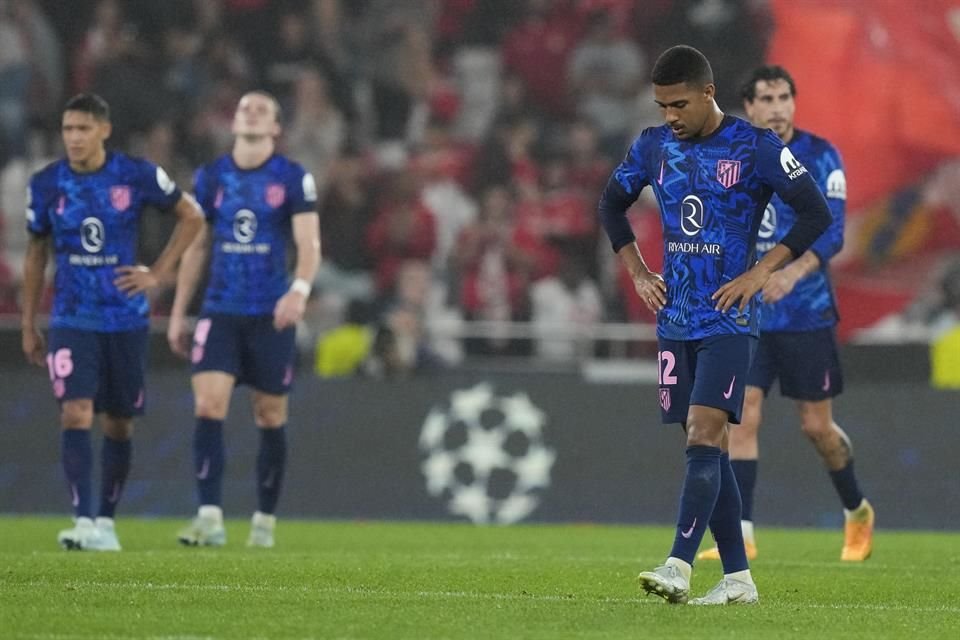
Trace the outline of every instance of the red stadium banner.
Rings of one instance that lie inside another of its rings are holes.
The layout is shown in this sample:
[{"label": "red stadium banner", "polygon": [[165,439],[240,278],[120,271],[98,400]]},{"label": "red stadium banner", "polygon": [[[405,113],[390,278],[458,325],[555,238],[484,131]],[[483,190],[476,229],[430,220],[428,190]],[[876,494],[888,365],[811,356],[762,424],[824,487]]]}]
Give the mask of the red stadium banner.
[{"label": "red stadium banner", "polygon": [[840,149],[847,167],[850,215],[899,188],[918,182],[943,160],[960,153],[960,0],[926,0],[914,4],[895,0],[771,0],[776,27],[769,57],[771,63],[783,64],[793,75],[798,85],[798,126],[826,137]]}]

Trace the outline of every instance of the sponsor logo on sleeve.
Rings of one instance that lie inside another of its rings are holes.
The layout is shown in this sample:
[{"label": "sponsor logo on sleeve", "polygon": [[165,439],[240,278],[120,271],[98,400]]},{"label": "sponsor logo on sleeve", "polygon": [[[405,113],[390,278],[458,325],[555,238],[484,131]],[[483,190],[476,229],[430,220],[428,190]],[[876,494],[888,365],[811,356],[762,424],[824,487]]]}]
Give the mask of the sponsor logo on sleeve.
[{"label": "sponsor logo on sleeve", "polygon": [[156,173],[156,179],[158,187],[166,194],[169,195],[173,193],[176,188],[176,185],[164,170],[164,169],[158,166]]},{"label": "sponsor logo on sleeve", "polygon": [[781,152],[780,157],[780,162],[783,169],[791,181],[794,180],[808,171],[794,156],[788,147],[784,147]]},{"label": "sponsor logo on sleeve", "polygon": [[302,189],[305,202],[316,202],[318,197],[317,192],[317,188],[315,180],[310,172],[304,174],[302,181]]},{"label": "sponsor logo on sleeve", "polygon": [[847,189],[845,175],[843,169],[837,169],[828,174],[826,185],[826,197],[831,198],[846,200],[847,196]]}]

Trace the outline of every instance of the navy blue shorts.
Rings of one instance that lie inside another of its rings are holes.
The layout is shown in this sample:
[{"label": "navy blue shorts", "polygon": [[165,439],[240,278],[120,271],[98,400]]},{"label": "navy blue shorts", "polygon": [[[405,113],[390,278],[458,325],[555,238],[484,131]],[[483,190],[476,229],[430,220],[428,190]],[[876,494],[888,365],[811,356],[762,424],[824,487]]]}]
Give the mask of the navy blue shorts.
[{"label": "navy blue shorts", "polygon": [[47,366],[55,397],[60,402],[79,399],[93,399],[95,413],[103,412],[116,417],[131,417],[143,414],[145,402],[144,386],[148,337],[147,328],[123,332],[99,332],[66,328],[50,328],[48,336]]},{"label": "navy blue shorts", "polygon": [[191,356],[193,373],[208,371],[219,371],[234,375],[237,385],[246,384],[262,392],[277,395],[286,395],[291,388],[296,350],[294,326],[280,331],[274,329],[272,315],[247,316],[224,314],[211,314],[199,318],[195,331]]},{"label": "navy blue shorts", "polygon": [[679,341],[659,339],[659,396],[663,423],[675,423],[686,424],[690,405],[699,405],[726,410],[729,423],[739,424],[743,403],[747,374],[758,341],[755,337],[747,335],[722,335],[688,341]]},{"label": "navy blue shorts", "polygon": [[843,389],[843,379],[835,333],[832,327],[818,330],[803,332],[762,332],[756,356],[747,379],[747,385],[761,388],[766,396],[769,392],[775,380],[779,378],[781,395],[792,399],[806,401],[820,401],[839,395]]}]

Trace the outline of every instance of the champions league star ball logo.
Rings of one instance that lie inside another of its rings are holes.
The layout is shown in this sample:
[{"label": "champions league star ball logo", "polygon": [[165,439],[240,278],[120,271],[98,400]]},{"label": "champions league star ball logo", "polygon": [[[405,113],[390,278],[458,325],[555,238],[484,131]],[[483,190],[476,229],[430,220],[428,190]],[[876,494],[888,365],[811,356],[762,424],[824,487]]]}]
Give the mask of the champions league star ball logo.
[{"label": "champions league star ball logo", "polygon": [[467,517],[476,524],[510,524],[522,520],[535,510],[540,501],[540,492],[550,486],[550,472],[557,454],[544,443],[545,414],[522,392],[508,396],[495,394],[491,385],[483,382],[469,389],[453,391],[447,408],[434,407],[425,420],[418,445],[426,457],[421,466],[429,495],[445,500],[450,513]]}]

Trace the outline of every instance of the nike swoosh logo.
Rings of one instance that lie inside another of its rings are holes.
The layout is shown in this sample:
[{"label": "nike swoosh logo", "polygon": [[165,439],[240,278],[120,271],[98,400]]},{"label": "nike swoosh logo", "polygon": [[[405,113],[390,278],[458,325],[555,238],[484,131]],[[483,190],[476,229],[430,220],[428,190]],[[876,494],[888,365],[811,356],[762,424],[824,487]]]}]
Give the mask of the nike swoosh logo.
[{"label": "nike swoosh logo", "polygon": [[824,383],[822,389],[824,392],[829,391],[831,385],[830,374],[829,370],[825,372],[825,374]]},{"label": "nike swoosh logo", "polygon": [[200,471],[196,475],[197,479],[203,480],[207,479],[209,471],[210,462],[210,458],[205,458],[202,466]]},{"label": "nike swoosh logo", "polygon": [[734,385],[736,377],[734,375],[730,383],[728,390],[722,394],[725,399],[730,399],[732,395]]},{"label": "nike swoosh logo", "polygon": [[693,522],[688,530],[680,532],[682,537],[686,539],[690,538],[693,532],[697,522],[697,518],[695,517]]},{"label": "nike swoosh logo", "polygon": [[658,185],[662,185],[664,172],[664,162],[665,161],[661,160],[660,174],[657,180]]}]

